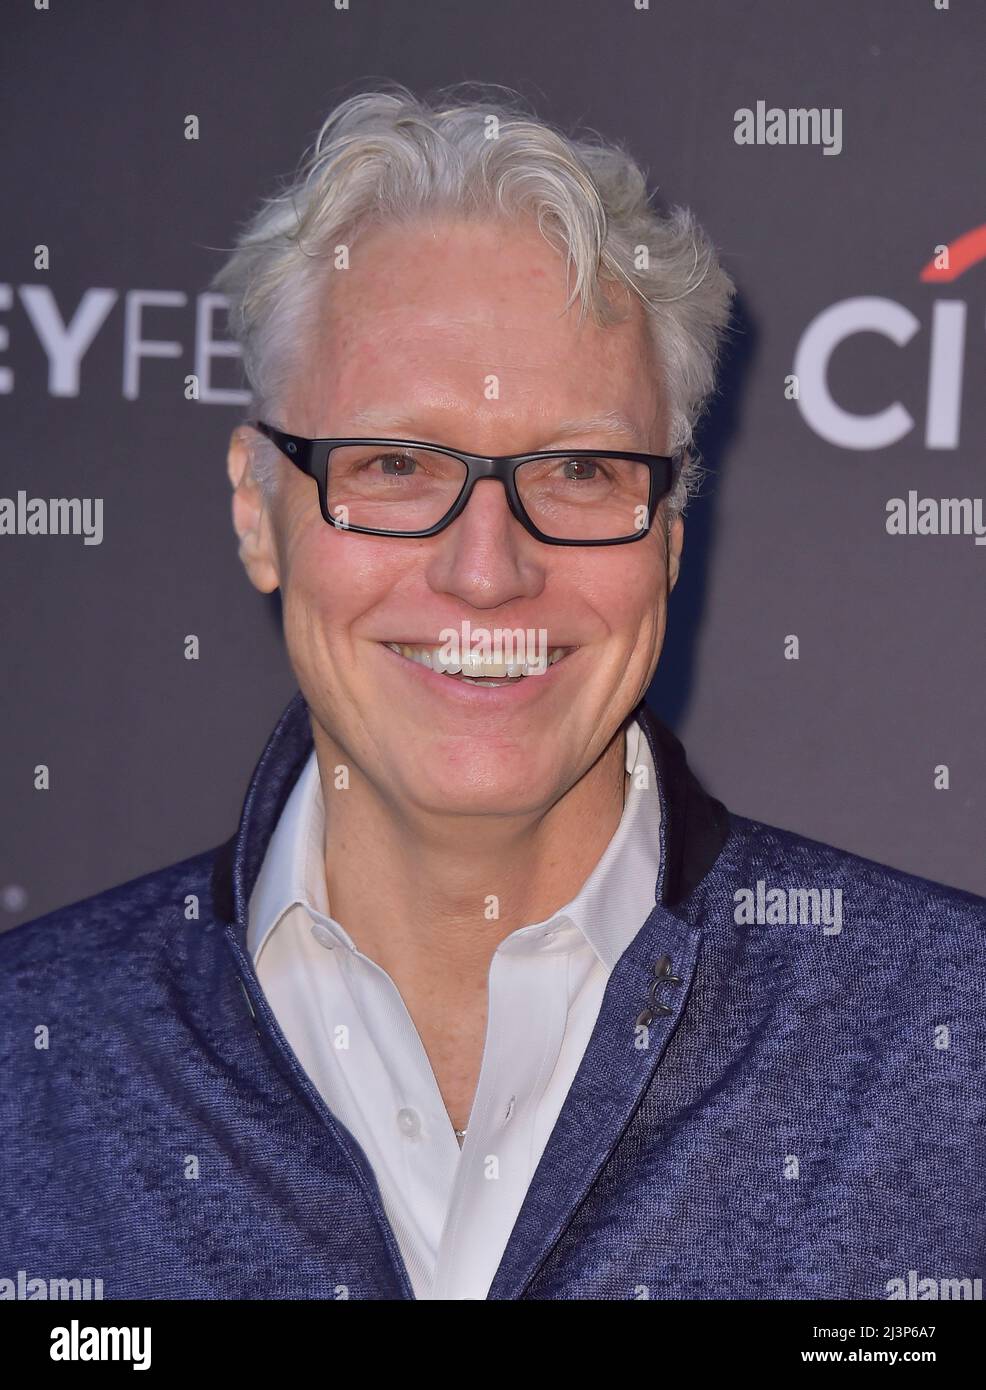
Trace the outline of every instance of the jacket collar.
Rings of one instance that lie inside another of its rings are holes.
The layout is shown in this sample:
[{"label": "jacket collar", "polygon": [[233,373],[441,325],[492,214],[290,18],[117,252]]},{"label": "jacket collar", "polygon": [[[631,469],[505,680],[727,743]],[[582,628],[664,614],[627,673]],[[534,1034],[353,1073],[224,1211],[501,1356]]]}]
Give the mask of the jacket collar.
[{"label": "jacket collar", "polygon": [[[660,853],[660,800],[656,792],[656,771],[649,745],[637,721],[632,721],[627,728],[625,768],[632,776],[618,826],[589,875],[582,880],[564,905],[512,932],[500,949],[517,955],[538,953],[546,937],[562,933],[574,951],[586,944],[609,973],[654,905]],[[294,785],[269,842],[258,877],[250,895],[247,949],[256,967],[263,949],[292,905],[302,904],[322,932],[323,945],[333,942],[353,951],[359,950],[343,924],[334,919],[327,891],[325,853],[326,809],[316,756],[313,750]]]},{"label": "jacket collar", "polygon": [[[728,814],[722,804],[706,794],[688,768],[681,744],[642,702],[633,713],[650,744],[656,770],[660,800],[661,873],[653,909],[612,971],[592,1036],[523,1202],[487,1297],[491,1300],[519,1299],[564,1236],[575,1214],[629,1124],[681,1020],[697,969],[702,933],[703,899],[694,891],[709,872],[728,836]],[[267,1040],[271,1059],[333,1135],[361,1181],[371,1219],[376,1223],[405,1297],[415,1297],[368,1158],[352,1136],[337,1121],[290,1050],[258,982],[246,949],[249,901],[274,827],[313,747],[309,711],[299,691],[284,712],[253,774],[236,834],[216,854],[213,876],[214,908],[226,921],[225,934],[259,1035]],[[636,1044],[642,1028],[648,1044],[641,1050]]]},{"label": "jacket collar", "polygon": [[[224,922],[235,923],[246,937],[249,899],[275,827],[292,790],[313,748],[309,710],[299,690],[285,709],[262,754],[251,778],[236,833],[216,851],[212,881],[214,907]],[[728,834],[728,814],[723,804],[705,792],[688,766],[682,744],[642,701],[627,719],[628,725],[635,717],[648,740],[656,768],[662,807],[663,849],[659,890],[655,886],[655,900],[668,909],[674,908],[702,881],[718,855]]]}]

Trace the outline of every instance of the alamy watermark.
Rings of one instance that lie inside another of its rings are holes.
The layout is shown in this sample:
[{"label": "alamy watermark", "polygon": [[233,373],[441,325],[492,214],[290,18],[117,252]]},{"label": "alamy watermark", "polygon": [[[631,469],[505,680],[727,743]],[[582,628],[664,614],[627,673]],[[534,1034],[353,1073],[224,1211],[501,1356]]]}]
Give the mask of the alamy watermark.
[{"label": "alamy watermark", "polygon": [[85,545],[100,545],[103,538],[103,498],[48,498],[28,497],[26,491],[20,489],[14,498],[0,496],[0,535],[64,535],[83,536]]},{"label": "alamy watermark", "polygon": [[915,1269],[910,1269],[905,1276],[890,1279],[885,1286],[888,1300],[953,1301],[983,1300],[983,1278],[971,1278],[963,1276],[920,1277]]},{"label": "alamy watermark", "polygon": [[36,1301],[103,1300],[103,1280],[99,1278],[56,1278],[30,1277],[25,1270],[18,1270],[15,1278],[0,1277],[0,1301],[13,1300]]},{"label": "alamy watermark", "polygon": [[754,888],[740,888],[734,891],[734,920],[739,925],[822,925],[824,935],[841,934],[843,922],[843,890],[839,888],[768,888],[765,880],[759,878]]},{"label": "alamy watermark", "polygon": [[55,1326],[51,1332],[50,1359],[54,1361],[132,1361],[132,1369],[139,1371],[149,1369],[151,1365],[151,1326],[138,1327],[98,1326],[80,1325],[79,1320],[73,1320],[66,1326]]},{"label": "alamy watermark", "polygon": [[549,666],[548,631],[544,628],[474,628],[468,620],[463,620],[459,629],[443,628],[439,634],[438,660],[447,669],[471,670],[474,666],[523,667],[530,675],[543,674]]},{"label": "alamy watermark", "polygon": [[757,100],[755,108],[738,108],[734,114],[734,142],[739,145],[822,145],[824,156],[840,155],[842,148],[842,108],[768,108],[765,101]]},{"label": "alamy watermark", "polygon": [[886,531],[891,535],[973,535],[976,545],[986,545],[986,521],[983,517],[983,498],[919,498],[916,490],[910,490],[905,498],[890,498],[886,504]]}]

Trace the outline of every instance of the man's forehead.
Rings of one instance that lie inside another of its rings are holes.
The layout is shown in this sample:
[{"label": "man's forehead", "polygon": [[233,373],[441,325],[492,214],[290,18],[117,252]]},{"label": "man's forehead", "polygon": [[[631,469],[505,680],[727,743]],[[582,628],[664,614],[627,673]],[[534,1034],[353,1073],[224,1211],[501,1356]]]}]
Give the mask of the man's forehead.
[{"label": "man's forehead", "polygon": [[[543,425],[554,435],[565,437],[580,434],[604,434],[610,436],[638,435],[649,422],[636,419],[633,414],[619,410],[609,410],[585,415],[556,417],[547,412],[542,414]],[[425,420],[437,420],[449,411],[439,411],[426,407],[417,410],[394,404],[391,408],[383,405],[357,409],[347,412],[347,417],[354,428],[386,431],[410,428]]]}]

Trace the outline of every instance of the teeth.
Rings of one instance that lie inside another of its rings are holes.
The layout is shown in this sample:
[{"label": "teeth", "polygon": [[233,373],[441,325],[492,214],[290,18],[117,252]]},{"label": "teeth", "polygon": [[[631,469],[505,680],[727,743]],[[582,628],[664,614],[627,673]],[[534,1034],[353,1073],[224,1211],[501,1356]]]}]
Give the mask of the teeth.
[{"label": "teeth", "polygon": [[[395,652],[430,669],[447,674],[462,674],[466,680],[481,678],[506,680],[543,672],[545,668],[540,662],[512,662],[508,664],[501,662],[484,662],[472,653],[466,653],[461,661],[442,659],[439,647],[415,646],[386,642],[385,645]],[[553,665],[572,649],[565,647],[557,647],[549,650],[547,665]]]}]

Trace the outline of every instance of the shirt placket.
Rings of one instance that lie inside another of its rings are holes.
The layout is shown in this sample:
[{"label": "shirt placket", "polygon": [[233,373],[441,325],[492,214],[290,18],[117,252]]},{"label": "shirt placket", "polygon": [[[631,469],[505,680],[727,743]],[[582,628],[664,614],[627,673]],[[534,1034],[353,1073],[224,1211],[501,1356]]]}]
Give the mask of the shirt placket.
[{"label": "shirt placket", "polygon": [[[431,1065],[402,997],[388,974],[360,952],[337,944],[336,951],[345,991],[352,1007],[352,1048],[361,1049],[356,1068],[345,1079],[365,1121],[360,1129],[373,1136],[376,1153],[374,1160],[389,1220],[396,1227],[405,1225],[411,1212],[421,1241],[434,1258],[439,1245],[460,1156],[458,1146]],[[427,1271],[420,1267],[410,1272],[420,1295],[427,1296]]]},{"label": "shirt placket", "polygon": [[479,1080],[455,1177],[436,1267],[433,1298],[484,1299],[529,1183],[538,1107],[558,1059],[568,1016],[570,956],[577,949],[575,928],[556,929],[523,941],[508,938],[494,955],[490,970],[487,1031]]}]

